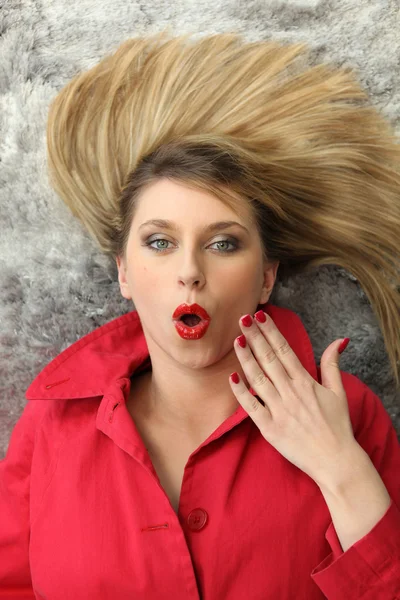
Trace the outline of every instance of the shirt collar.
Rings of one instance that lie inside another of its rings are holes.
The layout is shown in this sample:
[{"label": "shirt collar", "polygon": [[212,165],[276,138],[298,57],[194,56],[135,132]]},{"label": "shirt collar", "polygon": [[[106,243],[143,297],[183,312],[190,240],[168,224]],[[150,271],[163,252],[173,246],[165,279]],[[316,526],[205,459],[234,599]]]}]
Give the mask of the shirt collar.
[{"label": "shirt collar", "polygon": [[[134,310],[119,317],[94,330],[71,345],[52,360],[35,378],[26,391],[27,400],[73,399],[103,396],[108,388],[119,379],[127,378],[151,368],[150,356],[138,313]],[[272,319],[298,357],[303,367],[317,380],[317,369],[310,339],[299,316],[289,309],[268,304],[257,306],[266,312]]]}]

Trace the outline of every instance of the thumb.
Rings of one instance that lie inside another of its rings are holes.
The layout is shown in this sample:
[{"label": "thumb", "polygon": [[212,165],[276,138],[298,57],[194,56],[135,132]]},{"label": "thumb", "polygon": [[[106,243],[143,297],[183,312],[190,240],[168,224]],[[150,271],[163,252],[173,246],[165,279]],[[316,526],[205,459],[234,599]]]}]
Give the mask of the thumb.
[{"label": "thumb", "polygon": [[341,376],[339,363],[340,359],[340,354],[347,346],[351,338],[346,338],[344,339],[336,340],[329,345],[324,352],[321,358],[320,364],[321,368],[321,381],[323,386],[333,391],[338,395],[343,393],[344,389]]}]

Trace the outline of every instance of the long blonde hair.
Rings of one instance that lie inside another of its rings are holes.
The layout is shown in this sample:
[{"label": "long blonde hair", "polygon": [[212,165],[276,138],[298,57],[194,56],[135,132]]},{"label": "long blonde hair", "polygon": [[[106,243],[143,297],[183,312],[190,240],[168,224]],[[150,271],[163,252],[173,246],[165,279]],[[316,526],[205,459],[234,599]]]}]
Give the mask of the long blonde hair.
[{"label": "long blonde hair", "polygon": [[322,64],[310,67],[305,59],[309,50],[305,44],[283,44],[273,41],[245,42],[238,33],[223,33],[189,41],[190,34],[171,38],[165,31],[148,37],[128,39],[89,71],[77,74],[57,95],[50,105],[47,132],[49,178],[52,187],[82,223],[106,255],[125,257],[127,240],[137,200],[146,185],[165,177],[211,192],[239,213],[248,205],[263,243],[265,257],[270,261],[280,261],[280,269],[286,274],[309,271],[321,265],[336,264],[355,276],[365,292],[378,319],[398,388],[400,349],[399,247],[400,233],[400,147],[391,126],[370,104],[351,69]]}]

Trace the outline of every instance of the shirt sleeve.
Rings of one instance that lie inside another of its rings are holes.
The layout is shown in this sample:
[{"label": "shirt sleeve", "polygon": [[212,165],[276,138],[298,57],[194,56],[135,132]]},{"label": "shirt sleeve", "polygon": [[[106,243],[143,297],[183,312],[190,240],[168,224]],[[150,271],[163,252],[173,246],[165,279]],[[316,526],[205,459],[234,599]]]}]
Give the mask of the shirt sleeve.
[{"label": "shirt sleeve", "polygon": [[385,514],[375,525],[371,531],[344,552],[341,546],[332,521],[324,535],[333,551],[311,572],[311,577],[328,600],[400,600],[400,445],[395,428],[381,400],[361,381],[363,389],[363,398],[361,422],[354,434],[357,441],[367,453],[380,475],[391,498],[391,503]]},{"label": "shirt sleeve", "polygon": [[32,587],[29,558],[30,518],[30,478],[35,435],[46,408],[46,402],[28,402],[25,406],[23,412],[12,431],[9,444],[5,458],[0,461],[0,599],[36,600]]}]

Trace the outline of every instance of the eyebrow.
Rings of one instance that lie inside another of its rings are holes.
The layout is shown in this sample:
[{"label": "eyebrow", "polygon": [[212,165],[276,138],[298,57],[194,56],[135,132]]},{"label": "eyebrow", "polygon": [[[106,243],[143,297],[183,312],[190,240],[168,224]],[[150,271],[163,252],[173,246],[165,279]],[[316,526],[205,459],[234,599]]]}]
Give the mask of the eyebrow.
[{"label": "eyebrow", "polygon": [[[202,228],[201,233],[212,232],[237,226],[241,228],[246,232],[250,234],[249,230],[245,227],[239,223],[235,221],[218,221],[206,226]],[[177,231],[179,228],[176,224],[171,221],[162,219],[152,219],[143,223],[138,229],[138,231],[146,226],[152,225],[166,229]]]}]

